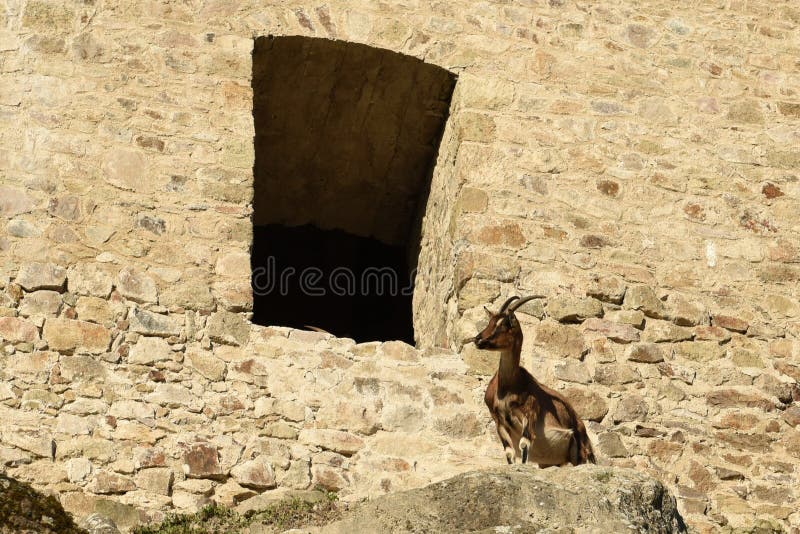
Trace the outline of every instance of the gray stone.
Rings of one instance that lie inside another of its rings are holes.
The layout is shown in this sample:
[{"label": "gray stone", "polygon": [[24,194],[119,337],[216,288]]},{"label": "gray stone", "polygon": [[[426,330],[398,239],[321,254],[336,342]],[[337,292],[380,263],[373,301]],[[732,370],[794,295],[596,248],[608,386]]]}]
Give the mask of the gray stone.
[{"label": "gray stone", "polygon": [[241,315],[225,311],[220,311],[211,315],[208,321],[207,328],[207,334],[212,341],[232,345],[244,345],[248,341],[250,333],[250,326]]},{"label": "gray stone", "polygon": [[591,466],[538,470],[522,464],[483,471],[468,472],[423,488],[382,496],[360,504],[348,511],[341,520],[321,528],[320,534],[351,534],[355,532],[391,532],[400,524],[408,532],[543,532],[580,531],[588,525],[598,532],[656,532],[683,533],[687,530],[677,509],[676,500],[660,482],[631,469]]},{"label": "gray stone", "polygon": [[83,481],[92,473],[92,464],[88,459],[82,458],[73,458],[66,461],[65,466],[69,481],[75,483]]},{"label": "gray stone", "polygon": [[152,312],[136,307],[131,307],[128,317],[130,324],[130,330],[144,335],[166,337],[180,335],[183,326],[184,318],[182,315],[166,315]]},{"label": "gray stone", "polygon": [[624,445],[621,438],[617,432],[606,432],[598,435],[598,447],[602,456],[612,458],[621,458],[630,456],[630,453]]},{"label": "gray stone", "polygon": [[96,513],[92,513],[81,521],[79,526],[88,532],[88,534],[121,534],[113,519],[104,515]]},{"label": "gray stone", "polygon": [[42,231],[38,226],[23,219],[15,219],[8,222],[6,226],[6,230],[8,234],[16,237],[25,238],[37,237],[41,236]]}]

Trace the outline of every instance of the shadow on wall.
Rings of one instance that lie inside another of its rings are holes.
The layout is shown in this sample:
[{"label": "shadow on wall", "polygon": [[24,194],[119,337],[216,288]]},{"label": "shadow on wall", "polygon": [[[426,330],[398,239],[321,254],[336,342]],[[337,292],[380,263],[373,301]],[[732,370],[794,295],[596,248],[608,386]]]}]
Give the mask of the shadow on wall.
[{"label": "shadow on wall", "polygon": [[[310,325],[361,341],[399,339],[413,344],[411,273],[416,269],[420,231],[430,180],[456,79],[454,74],[415,58],[359,44],[304,37],[264,37],[256,39],[253,55],[253,77],[255,134],[254,199],[254,243],[252,255],[254,274],[254,323],[299,327]],[[268,272],[273,261],[275,275],[294,278],[275,291],[264,291],[273,284],[262,277]],[[322,275],[313,285],[321,291],[309,293],[300,274],[311,267]],[[369,273],[376,271],[383,283],[364,284]],[[340,287],[347,277],[356,282],[354,291]],[[393,277],[395,290],[386,289],[389,276]],[[331,276],[343,270],[350,275]]]}]

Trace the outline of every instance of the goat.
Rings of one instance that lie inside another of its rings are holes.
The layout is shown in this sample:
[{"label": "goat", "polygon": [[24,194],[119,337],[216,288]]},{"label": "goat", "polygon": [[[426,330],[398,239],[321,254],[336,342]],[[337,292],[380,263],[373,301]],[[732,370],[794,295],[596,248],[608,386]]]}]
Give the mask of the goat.
[{"label": "goat", "polygon": [[537,296],[520,297],[514,296],[507,300],[496,314],[485,308],[490,317],[488,325],[472,339],[478,348],[501,352],[498,370],[492,378],[485,393],[485,400],[495,424],[509,464],[515,463],[518,450],[523,464],[530,460],[539,464],[540,468],[563,465],[569,463],[576,465],[596,461],[590,440],[584,425],[574,409],[562,395],[538,382],[527,370],[520,366],[520,358],[523,341],[522,329],[514,314],[521,305]]}]

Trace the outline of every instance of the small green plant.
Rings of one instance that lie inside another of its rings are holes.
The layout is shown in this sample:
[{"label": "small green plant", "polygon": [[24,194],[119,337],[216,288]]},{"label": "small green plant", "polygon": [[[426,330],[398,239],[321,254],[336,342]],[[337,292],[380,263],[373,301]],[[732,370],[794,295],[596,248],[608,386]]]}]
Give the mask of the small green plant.
[{"label": "small green plant", "polygon": [[598,481],[603,483],[607,483],[612,479],[614,475],[611,471],[603,471],[594,474],[594,478]]},{"label": "small green plant", "polygon": [[261,510],[251,510],[243,515],[219,505],[208,505],[194,514],[181,515],[173,514],[167,516],[160,524],[136,527],[131,534],[214,534],[223,532],[234,534],[253,524],[264,524],[273,526],[281,530],[296,528],[307,525],[322,525],[338,519],[340,514],[337,504],[338,497],[335,493],[322,491],[324,497],[315,503],[296,498],[280,501]]}]

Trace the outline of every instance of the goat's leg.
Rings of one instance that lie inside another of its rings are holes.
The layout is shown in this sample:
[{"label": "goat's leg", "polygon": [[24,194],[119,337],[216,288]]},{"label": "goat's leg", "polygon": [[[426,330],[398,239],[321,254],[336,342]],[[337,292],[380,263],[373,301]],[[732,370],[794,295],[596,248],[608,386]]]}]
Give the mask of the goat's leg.
[{"label": "goat's leg", "polygon": [[531,435],[529,426],[529,422],[527,417],[523,415],[520,420],[522,431],[522,436],[519,443],[519,446],[521,454],[521,461],[523,464],[527,463],[529,452],[531,445]]},{"label": "goat's leg", "polygon": [[504,448],[505,453],[508,464],[513,464],[515,457],[515,452],[512,446],[512,440],[508,431],[505,427],[498,423],[497,426],[497,431]]}]

